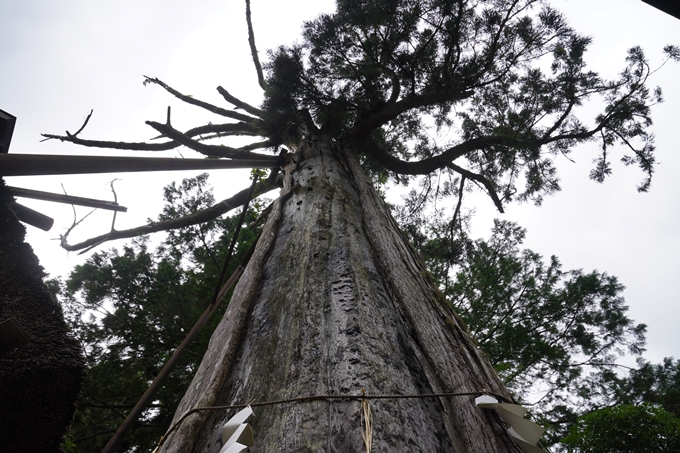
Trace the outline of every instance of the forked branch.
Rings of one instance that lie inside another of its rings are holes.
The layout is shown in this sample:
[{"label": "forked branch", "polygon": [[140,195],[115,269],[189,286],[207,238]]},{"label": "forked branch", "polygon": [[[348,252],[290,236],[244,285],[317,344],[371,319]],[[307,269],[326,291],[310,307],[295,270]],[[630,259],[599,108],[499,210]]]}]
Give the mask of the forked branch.
[{"label": "forked branch", "polygon": [[230,118],[250,124],[257,124],[260,120],[251,116],[235,112],[218,107],[206,102],[195,99],[191,96],[185,95],[172,88],[157,78],[152,78],[145,76],[145,80],[144,84],[152,83],[160,86],[179,99],[189,104],[198,106],[216,114]]},{"label": "forked branch", "polygon": [[464,177],[477,182],[481,183],[486,189],[489,195],[493,201],[500,213],[504,213],[502,203],[492,183],[488,179],[481,175],[475,173],[451,163],[450,162],[447,166],[460,174]]},{"label": "forked branch", "polygon": [[218,85],[217,89],[219,93],[223,96],[226,101],[231,103],[237,107],[244,110],[252,115],[262,118],[263,114],[262,110],[252,106],[238,99],[229,93],[222,87]]},{"label": "forked branch", "polygon": [[69,136],[77,136],[87,125],[93,113],[93,109],[92,108],[90,112],[87,116],[82,126],[73,134],[70,134],[67,130],[66,133]]},{"label": "forked branch", "polygon": [[[41,134],[46,140],[55,139],[72,143],[83,146],[91,147],[128,150],[151,151],[164,151],[173,149],[182,145],[175,140],[159,143],[135,142],[119,142],[81,139],[77,137],[77,134],[71,134],[67,131],[65,136],[52,134]],[[190,129],[182,134],[190,139],[205,134],[210,134],[242,136],[257,136],[259,135],[251,125],[244,123],[232,123],[230,124],[210,124]],[[82,132],[82,127],[78,132]]]},{"label": "forked branch", "polygon": [[[247,199],[250,188],[246,188],[232,196],[210,207],[180,218],[164,220],[125,230],[113,230],[108,233],[88,239],[80,243],[72,245],[67,243],[68,235],[82,220],[74,223],[61,238],[61,247],[69,251],[89,250],[107,241],[136,237],[156,232],[180,228],[198,224],[212,220],[234,209],[244,205]],[[257,185],[253,196],[256,197],[276,188],[275,179],[278,171],[272,171],[269,177]]]},{"label": "forked branch", "polygon": [[210,145],[194,140],[178,131],[168,124],[163,124],[151,121],[145,122],[163,135],[182,145],[186,146],[191,149],[211,157],[218,157],[245,160],[271,160],[272,166],[275,166],[278,162],[278,158],[271,156],[266,156],[249,152],[255,149],[261,149],[273,146],[275,145],[267,140],[255,143],[239,148],[234,148],[221,145]]},{"label": "forked branch", "polygon": [[394,156],[382,147],[374,140],[370,138],[365,142],[365,149],[382,165],[388,170],[399,174],[416,175],[426,175],[445,167],[454,160],[476,150],[491,146],[508,145],[509,138],[490,136],[471,139],[450,148],[435,156],[417,161],[404,161]]}]

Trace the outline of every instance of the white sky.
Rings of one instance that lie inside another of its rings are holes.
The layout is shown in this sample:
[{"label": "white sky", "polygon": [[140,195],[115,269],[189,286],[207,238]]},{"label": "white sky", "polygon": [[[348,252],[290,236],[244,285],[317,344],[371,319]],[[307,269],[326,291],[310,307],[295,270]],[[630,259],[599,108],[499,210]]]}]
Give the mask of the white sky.
[{"label": "white sky", "polygon": [[[142,86],[143,75],[159,78],[180,91],[215,104],[227,106],[214,89],[220,85],[242,100],[257,105],[260,99],[247,43],[243,0],[59,0],[0,0],[0,108],[18,117],[10,152],[15,153],[121,155],[113,150],[86,149],[54,141],[40,143],[40,133],[60,133],[77,130],[91,108],[95,112],[82,138],[139,141],[154,137],[156,132],[144,124],[144,120],[164,121],[167,105],[173,105],[173,124],[183,130],[213,120],[194,107],[184,107],[157,86]],[[593,144],[575,151],[576,165],[564,159],[559,167],[563,191],[545,200],[543,206],[509,205],[504,218],[513,220],[529,230],[525,246],[545,255],[557,254],[566,269],[582,268],[587,272],[594,269],[616,275],[627,288],[625,294],[633,319],[648,324],[648,359],[657,362],[666,356],[680,357],[678,261],[680,254],[680,156],[675,138],[680,119],[680,64],[668,64],[650,82],[663,87],[666,102],[653,110],[659,165],[649,194],[638,194],[635,189],[643,175],[635,169],[614,165],[614,175],[602,186],[588,180],[589,165],[598,147]],[[642,45],[653,66],[662,60],[661,48],[667,44],[680,45],[680,21],[636,0],[552,0],[552,4],[565,13],[576,30],[595,38],[587,61],[605,76],[613,77],[622,67],[627,47]],[[117,229],[130,228],[156,217],[162,205],[162,187],[175,180],[201,173],[196,172],[144,173],[5,178],[8,185],[61,193],[61,183],[71,195],[112,200],[107,184],[115,177],[119,202],[130,210],[118,216]],[[299,36],[301,22],[334,8],[332,0],[297,1],[251,0],[259,54],[278,45],[291,43]],[[56,219],[50,233],[27,226],[29,240],[47,271],[54,276],[66,274],[86,257],[65,253],[54,240],[72,223],[72,209],[68,205],[21,199],[22,203]],[[217,199],[225,198],[247,185],[246,175],[225,170],[212,173],[211,179]],[[73,241],[106,232],[111,223],[111,212],[97,211],[73,234]],[[493,218],[498,216],[489,200],[473,198],[478,212],[473,226],[475,235],[487,237]],[[177,151],[158,153],[138,153],[134,155],[179,156]],[[122,241],[105,245],[103,249],[122,246]],[[78,208],[79,216],[90,211],[86,208]],[[189,151],[181,151],[184,157],[193,157]]]}]

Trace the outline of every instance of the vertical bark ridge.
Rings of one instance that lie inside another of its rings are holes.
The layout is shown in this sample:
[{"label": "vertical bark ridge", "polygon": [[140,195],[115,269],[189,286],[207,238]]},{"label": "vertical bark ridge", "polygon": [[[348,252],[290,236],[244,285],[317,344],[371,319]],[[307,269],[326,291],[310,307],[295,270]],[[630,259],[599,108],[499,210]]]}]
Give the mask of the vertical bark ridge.
[{"label": "vertical bark ridge", "polygon": [[[258,283],[261,279],[262,266],[270,252],[276,236],[276,231],[281,215],[281,205],[292,189],[290,182],[290,171],[288,167],[284,181],[284,187],[279,197],[274,203],[254,252],[234,290],[230,303],[212,337],[206,352],[188,390],[178,406],[173,419],[173,425],[183,414],[196,407],[210,406],[215,405],[216,397],[223,385],[237,350],[249,309],[258,291]],[[210,415],[204,412],[197,412],[188,417],[163,445],[161,452],[185,453],[191,451],[200,429]],[[295,166],[294,162],[289,166]]]},{"label": "vertical bark ridge", "polygon": [[[413,332],[413,337],[427,365],[428,373],[437,392],[465,392],[488,391],[511,398],[485,355],[477,347],[452,310],[437,292],[422,263],[403,236],[385,204],[372,187],[353,152],[344,152],[343,156],[353,181],[357,184],[366,231],[373,250],[376,262],[389,288],[397,309]],[[454,441],[458,451],[521,451],[505,432],[497,418],[475,407],[470,398],[455,398],[441,401],[447,416],[447,430]],[[392,228],[386,228],[384,224],[390,224]]]}]

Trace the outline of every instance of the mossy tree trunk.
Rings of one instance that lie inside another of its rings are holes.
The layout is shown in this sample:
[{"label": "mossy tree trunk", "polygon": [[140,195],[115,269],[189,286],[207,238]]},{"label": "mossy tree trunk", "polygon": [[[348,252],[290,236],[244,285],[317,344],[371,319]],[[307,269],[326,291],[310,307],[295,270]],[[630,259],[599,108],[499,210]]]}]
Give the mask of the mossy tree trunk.
[{"label": "mossy tree trunk", "polygon": [[[436,290],[422,264],[404,238],[385,205],[365,175],[351,148],[343,148],[320,136],[301,143],[285,171],[284,188],[269,217],[255,253],[237,287],[224,318],[216,330],[201,365],[174,418],[197,406],[241,404],[323,394],[359,394],[364,387],[367,394],[420,394],[489,391],[509,397],[485,356],[476,348],[460,322]],[[372,400],[373,452],[519,452],[495,414],[475,407],[473,395],[443,398]],[[259,407],[251,423],[255,431],[255,452],[364,452],[359,401],[327,400]],[[163,452],[220,452],[222,424],[234,413],[200,412],[187,418],[164,445]]]}]

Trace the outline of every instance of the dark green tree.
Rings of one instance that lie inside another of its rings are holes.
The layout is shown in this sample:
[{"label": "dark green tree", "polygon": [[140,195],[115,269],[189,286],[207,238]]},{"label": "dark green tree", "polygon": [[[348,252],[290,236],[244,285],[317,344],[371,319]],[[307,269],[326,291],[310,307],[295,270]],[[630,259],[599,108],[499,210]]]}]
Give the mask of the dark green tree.
[{"label": "dark green tree", "polygon": [[675,361],[671,358],[665,358],[661,364],[654,364],[639,359],[637,370],[631,370],[628,376],[618,382],[618,391],[615,395],[619,402],[626,404],[638,404],[642,402],[646,402],[662,406],[667,411],[680,419],[680,361]]},{"label": "dark green tree", "polygon": [[[228,110],[184,95],[157,79],[146,79],[181,99],[226,119],[183,131],[174,128],[169,114],[164,122],[146,122],[167,140],[150,143],[110,142],[83,139],[77,134],[47,136],[79,145],[139,150],[164,150],[184,146],[210,157],[225,158],[275,170],[257,193],[275,187],[275,171],[281,171],[282,192],[273,205],[253,255],[175,417],[195,407],[287,398],[313,394],[370,392],[426,395],[436,392],[474,393],[486,390],[511,399],[492,367],[436,288],[371,183],[389,178],[404,183],[418,176],[433,188],[425,199],[443,203],[446,196],[459,197],[471,183],[485,191],[501,212],[510,200],[540,200],[560,188],[556,161],[579,143],[598,142],[591,178],[602,182],[611,171],[610,159],[618,144],[625,149],[621,160],[642,170],[641,192],[648,189],[655,162],[649,106],[661,100],[661,91],[646,86],[651,69],[641,49],[631,48],[620,76],[610,81],[587,69],[584,58],[590,40],[571,29],[557,11],[535,0],[338,0],[336,12],[305,23],[300,43],[271,51],[263,69],[256,48],[248,0],[246,6],[250,46],[264,100],[259,109],[218,88],[225,100],[240,110]],[[422,399],[376,401],[372,443],[390,451],[520,451],[498,420],[475,407],[470,398]],[[317,401],[299,405],[282,405],[261,411],[254,423],[258,434],[256,451],[357,451],[364,441],[356,424],[360,410],[354,403]],[[219,451],[221,425],[229,414],[200,412],[184,420],[160,451]],[[102,241],[203,222],[228,210],[219,204],[176,221],[161,221],[136,229],[114,232],[65,248],[82,249]],[[214,142],[232,134],[263,138],[238,149]],[[580,106],[592,101],[602,112],[591,119],[580,116]],[[232,207],[244,202],[243,192],[226,203]],[[680,50],[667,46],[667,57],[679,59]],[[267,149],[286,151],[277,157],[255,151]]]},{"label": "dark green tree", "polygon": [[613,366],[619,348],[636,355],[640,354],[644,341],[645,325],[636,325],[626,315],[627,307],[621,294],[624,288],[615,277],[595,271],[587,274],[580,270],[564,271],[557,257],[551,256],[546,264],[541,255],[527,249],[520,249],[526,231],[513,223],[496,220],[489,241],[476,240],[467,252],[468,258],[461,263],[455,282],[449,290],[452,303],[484,350],[492,357],[492,361],[508,386],[525,391],[542,381],[550,382],[554,386],[542,399],[552,399],[554,392],[560,389],[573,393],[570,383],[586,368]]},{"label": "dark green tree", "polygon": [[[502,380],[524,404],[534,409],[534,416],[551,429],[551,441],[558,440],[568,424],[580,414],[611,403],[611,393],[618,384],[604,385],[610,376],[617,376],[617,360],[623,354],[639,355],[643,351],[645,326],[634,322],[625,315],[628,309],[622,294],[624,288],[615,277],[595,271],[586,274],[581,270],[564,271],[557,257],[551,256],[547,262],[536,252],[521,247],[527,231],[512,222],[496,220],[489,240],[467,241],[450,285],[442,285],[445,294],[491,361]],[[441,257],[428,255],[425,248],[423,255],[430,261],[441,261]],[[593,380],[603,380],[600,386],[593,386]],[[442,241],[435,236],[432,241]]]},{"label": "dark green tree", "polygon": [[680,450],[680,406],[677,399],[680,394],[680,362],[667,358],[660,364],[652,364],[641,359],[638,360],[638,368],[630,370],[626,377],[614,375],[597,383],[602,388],[606,388],[612,405],[580,416],[577,422],[570,427],[568,435],[562,440],[562,444],[571,452],[673,452]]},{"label": "dark green tree", "polygon": [[[624,405],[655,404],[677,417],[680,411],[677,401],[680,394],[680,363],[668,358],[658,365],[643,360],[645,325],[634,323],[626,314],[628,309],[622,296],[624,287],[612,276],[595,271],[586,274],[581,270],[564,271],[555,255],[546,263],[541,255],[521,247],[527,231],[512,222],[496,220],[489,239],[470,240],[464,225],[452,225],[435,218],[426,223],[403,214],[411,211],[417,198],[411,197],[397,213],[406,223],[404,228],[448,299],[465,322],[507,386],[524,405],[531,407],[533,417],[548,429],[546,441],[549,445],[561,440],[580,419],[595,411]],[[617,363],[626,354],[638,357],[638,367],[633,369]],[[629,435],[645,436],[632,430]]]},{"label": "dark green tree", "polygon": [[660,407],[647,403],[639,405],[622,405],[601,409],[581,417],[570,433],[563,441],[570,453],[670,453],[680,451],[680,419]]},{"label": "dark green tree", "polygon": [[[171,231],[154,251],[149,250],[148,239],[144,237],[135,240],[120,251],[116,249],[96,253],[83,264],[76,267],[65,282],[52,281],[52,287],[59,295],[73,333],[83,346],[88,366],[88,373],[66,446],[67,451],[84,452],[100,451],[211,301],[224,260],[227,247],[236,226],[237,218],[227,217],[186,228]],[[180,400],[201,360],[211,334],[224,311],[223,305],[186,352],[150,406],[128,436],[122,447],[127,451],[151,451],[165,431]],[[179,218],[214,204],[212,193],[207,183],[207,173],[166,187],[164,191],[165,205],[160,220]],[[241,232],[228,272],[232,272],[255,239],[255,231],[246,227]],[[250,224],[255,218],[256,208],[245,217]]]}]

